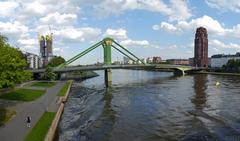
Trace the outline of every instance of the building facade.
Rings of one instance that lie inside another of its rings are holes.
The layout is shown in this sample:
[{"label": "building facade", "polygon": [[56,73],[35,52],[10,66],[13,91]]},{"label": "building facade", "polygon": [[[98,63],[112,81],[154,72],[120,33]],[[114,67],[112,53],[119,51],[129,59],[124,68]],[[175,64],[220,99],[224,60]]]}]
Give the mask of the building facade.
[{"label": "building facade", "polygon": [[187,59],[167,59],[166,61],[170,63],[170,64],[177,65],[189,65],[189,60]]},{"label": "building facade", "polygon": [[162,60],[161,57],[157,56],[154,56],[152,60],[154,64],[155,63],[158,64],[156,63],[161,63]]},{"label": "building facade", "polygon": [[43,64],[43,67],[47,66],[48,62],[53,58],[53,50],[52,52],[53,48],[52,50],[53,39],[52,34],[50,35],[43,36],[39,36],[40,52],[40,56],[42,60]]},{"label": "building facade", "polygon": [[207,29],[203,27],[198,27],[200,28],[197,28],[195,36],[194,47],[194,61],[193,66],[198,67],[208,67],[208,38]]},{"label": "building facade", "polygon": [[27,62],[28,66],[27,68],[30,69],[39,69],[40,68],[42,64],[41,63],[41,59],[38,55],[26,52],[23,52],[23,54]]},{"label": "building facade", "polygon": [[224,65],[226,65],[229,60],[232,59],[236,60],[240,60],[240,53],[236,53],[235,55],[231,55],[217,54],[212,56],[211,59],[211,68],[220,68]]}]

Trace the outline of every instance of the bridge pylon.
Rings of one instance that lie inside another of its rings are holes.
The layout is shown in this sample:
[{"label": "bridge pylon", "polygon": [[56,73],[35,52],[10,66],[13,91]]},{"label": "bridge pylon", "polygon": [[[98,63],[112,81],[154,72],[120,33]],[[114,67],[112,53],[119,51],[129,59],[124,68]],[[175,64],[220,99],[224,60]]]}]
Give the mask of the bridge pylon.
[{"label": "bridge pylon", "polygon": [[[98,42],[92,46],[88,48],[82,52],[73,57],[57,67],[58,68],[62,68],[72,63],[90,52],[95,49],[101,46],[103,47],[104,59],[104,65],[112,65],[112,48],[113,48],[124,55],[137,64],[140,62],[140,63],[145,65],[145,63],[140,59],[132,53],[129,51],[124,47],[115,41],[114,39],[110,38],[104,38],[104,39]],[[106,87],[111,87],[112,85],[112,73],[111,69],[105,69],[105,81]]]},{"label": "bridge pylon", "polygon": [[[104,55],[104,64],[106,65],[110,65],[112,64],[111,59],[112,58],[111,54],[112,56],[111,52],[111,48],[113,41],[113,39],[109,38],[105,38],[104,40],[103,38],[102,47],[103,45]],[[105,83],[106,87],[111,87],[112,85],[112,70],[110,69],[106,69],[104,70],[105,72]]]}]

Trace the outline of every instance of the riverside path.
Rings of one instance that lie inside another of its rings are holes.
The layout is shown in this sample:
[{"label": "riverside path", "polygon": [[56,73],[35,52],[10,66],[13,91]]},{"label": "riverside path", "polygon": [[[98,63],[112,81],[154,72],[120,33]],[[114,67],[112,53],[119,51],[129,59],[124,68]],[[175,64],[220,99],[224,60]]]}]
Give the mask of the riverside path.
[{"label": "riverside path", "polygon": [[[17,113],[17,115],[4,125],[5,126],[0,127],[0,140],[3,141],[22,141],[28,134],[43,114],[45,111],[56,112],[56,111],[58,107],[58,99],[57,95],[65,83],[66,82],[58,82],[55,86],[48,88],[46,88],[46,93],[36,100],[31,102],[27,102],[17,103],[15,107],[15,109]],[[26,127],[26,125],[25,120],[27,116],[30,116],[32,120],[31,121],[31,128]]]}]

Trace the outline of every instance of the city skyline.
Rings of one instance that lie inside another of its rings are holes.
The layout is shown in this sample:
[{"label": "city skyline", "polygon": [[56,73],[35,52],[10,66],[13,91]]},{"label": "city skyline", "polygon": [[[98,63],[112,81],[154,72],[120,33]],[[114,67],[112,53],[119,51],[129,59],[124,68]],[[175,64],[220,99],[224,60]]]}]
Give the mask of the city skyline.
[{"label": "city skyline", "polygon": [[[8,37],[11,44],[18,47],[23,50],[33,52],[31,53],[39,54],[38,34],[48,34],[52,32],[54,40],[53,45],[53,49],[54,55],[60,55],[68,59],[92,45],[96,42],[107,36],[115,39],[134,53],[141,58],[146,58],[150,56],[160,56],[164,59],[177,58],[188,58],[194,56],[194,41],[195,31],[197,27],[202,26],[208,30],[209,40],[209,55],[225,53],[226,54],[233,54],[240,50],[240,28],[239,19],[233,17],[238,17],[240,10],[238,6],[239,2],[222,0],[189,1],[179,0],[162,1],[160,0],[124,0],[116,1],[104,0],[100,2],[93,0],[86,1],[84,0],[68,2],[63,0],[57,1],[48,1],[44,0],[34,1],[22,0],[12,1],[0,1],[0,32]],[[96,49],[93,53],[86,56],[79,62],[89,64],[102,60],[102,49]],[[113,61],[123,56],[113,52]]]}]

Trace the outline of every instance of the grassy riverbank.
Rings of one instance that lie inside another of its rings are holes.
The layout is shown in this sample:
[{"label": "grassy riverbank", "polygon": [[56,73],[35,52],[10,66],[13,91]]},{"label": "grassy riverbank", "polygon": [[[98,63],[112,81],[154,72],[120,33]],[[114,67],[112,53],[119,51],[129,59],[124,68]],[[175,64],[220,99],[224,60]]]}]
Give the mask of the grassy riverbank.
[{"label": "grassy riverbank", "polygon": [[55,113],[53,112],[45,112],[28,135],[24,140],[25,141],[44,141],[44,139],[48,131],[49,127],[50,127],[55,115]]},{"label": "grassy riverbank", "polygon": [[39,90],[23,89],[17,89],[19,90],[15,90],[11,92],[4,94],[0,96],[0,99],[12,100],[21,101],[32,101],[38,98],[44,94],[46,92],[43,90]]},{"label": "grassy riverbank", "polygon": [[70,81],[67,81],[62,88],[58,94],[58,96],[64,96],[66,93],[71,83]]},{"label": "grassy riverbank", "polygon": [[65,74],[67,75],[63,78],[61,79],[67,79],[70,80],[68,79],[75,80],[82,80],[90,78],[100,76],[98,74],[93,71],[77,71],[75,72],[70,72]]}]

